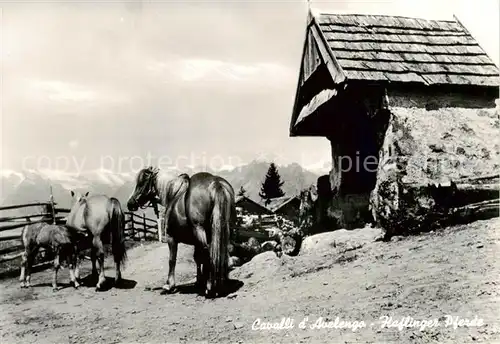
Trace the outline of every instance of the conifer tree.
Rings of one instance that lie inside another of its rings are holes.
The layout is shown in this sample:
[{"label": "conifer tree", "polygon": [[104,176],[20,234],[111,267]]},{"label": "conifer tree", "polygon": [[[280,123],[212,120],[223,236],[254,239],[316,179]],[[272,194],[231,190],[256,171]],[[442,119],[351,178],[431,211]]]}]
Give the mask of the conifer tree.
[{"label": "conifer tree", "polygon": [[267,173],[263,182],[261,188],[259,195],[268,205],[271,199],[284,196],[285,194],[281,188],[285,182],[282,181],[277,168],[275,164],[271,163]]}]

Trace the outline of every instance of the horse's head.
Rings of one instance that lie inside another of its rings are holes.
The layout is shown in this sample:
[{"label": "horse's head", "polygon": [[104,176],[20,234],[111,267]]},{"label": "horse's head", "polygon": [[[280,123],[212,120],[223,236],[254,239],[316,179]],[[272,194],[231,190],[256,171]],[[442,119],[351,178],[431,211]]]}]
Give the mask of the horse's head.
[{"label": "horse's head", "polygon": [[68,223],[74,225],[75,225],[75,218],[77,213],[81,206],[85,201],[89,193],[90,192],[86,192],[85,194],[71,190],[72,201],[72,205],[69,213],[67,217],[66,216],[67,222]]},{"label": "horse's head", "polygon": [[89,194],[89,192],[86,192],[85,194],[71,190],[70,192],[73,200],[73,204],[72,207],[73,207],[78,204],[78,205],[82,203],[87,197]]},{"label": "horse's head", "polygon": [[148,202],[152,202],[157,198],[158,192],[156,188],[156,181],[159,170],[158,168],[150,167],[140,170],[136,178],[136,183],[135,188],[127,203],[127,207],[129,211],[136,211],[139,207],[143,207],[147,206]]}]

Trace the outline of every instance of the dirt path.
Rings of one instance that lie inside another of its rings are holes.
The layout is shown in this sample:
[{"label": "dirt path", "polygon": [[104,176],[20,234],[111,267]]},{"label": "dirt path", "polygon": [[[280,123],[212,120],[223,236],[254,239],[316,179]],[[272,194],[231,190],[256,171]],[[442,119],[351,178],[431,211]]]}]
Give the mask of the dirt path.
[{"label": "dirt path", "polygon": [[[134,248],[129,252],[130,262],[124,274],[128,281],[125,289],[112,289],[97,294],[90,286],[75,291],[68,287],[54,294],[49,286],[50,271],[33,274],[32,283],[36,286],[29,290],[21,290],[16,279],[3,280],[0,285],[1,343],[166,343],[204,342],[259,343],[343,343],[347,342],[414,343],[469,343],[473,342],[500,343],[500,261],[494,257],[500,252],[500,220],[494,219],[389,243],[375,242],[355,250],[341,253],[337,250],[317,252],[294,258],[289,257],[277,258],[271,253],[262,254],[246,265],[233,271],[231,277],[245,283],[233,296],[207,301],[187,287],[172,295],[162,295],[153,287],[160,287],[165,280],[168,249],[165,245],[155,244]],[[395,321],[409,315],[416,320],[438,319],[439,326],[421,331],[417,328],[381,328],[379,317],[385,315],[392,316]],[[178,285],[192,281],[196,275],[190,247],[180,246],[177,273]],[[367,327],[356,330],[334,328],[310,329],[310,325],[320,317],[326,320],[364,321]],[[252,325],[258,317],[265,322],[279,322],[284,316],[294,319],[294,328],[279,330],[253,330]],[[470,318],[483,318],[484,325],[477,327],[444,327],[446,314]],[[309,328],[299,329],[299,322],[307,316]],[[61,282],[68,282],[67,269],[61,272]],[[108,263],[107,276],[114,276],[112,265]],[[151,285],[154,290],[144,290]]]}]

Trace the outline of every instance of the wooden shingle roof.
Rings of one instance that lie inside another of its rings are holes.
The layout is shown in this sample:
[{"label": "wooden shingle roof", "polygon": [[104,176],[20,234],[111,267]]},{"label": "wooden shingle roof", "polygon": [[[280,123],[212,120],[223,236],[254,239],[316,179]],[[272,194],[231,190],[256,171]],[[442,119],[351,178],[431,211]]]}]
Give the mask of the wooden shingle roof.
[{"label": "wooden shingle roof", "polygon": [[320,14],[315,19],[326,42],[347,79],[400,82],[416,82],[428,85],[442,84],[461,85],[493,86],[498,87],[500,84],[499,69],[471,35],[458,21],[429,20],[381,15],[364,15]]},{"label": "wooden shingle roof", "polygon": [[270,200],[270,202],[266,207],[272,211],[274,213],[281,209],[282,208],[286,205],[293,201],[300,201],[299,197],[294,196],[290,197],[291,196],[284,196],[282,197],[274,198]]}]

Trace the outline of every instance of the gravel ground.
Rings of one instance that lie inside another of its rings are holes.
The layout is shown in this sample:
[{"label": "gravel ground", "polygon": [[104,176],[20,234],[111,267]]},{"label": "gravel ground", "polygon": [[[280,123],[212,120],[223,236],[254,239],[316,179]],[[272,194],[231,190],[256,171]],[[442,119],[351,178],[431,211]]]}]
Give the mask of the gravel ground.
[{"label": "gravel ground", "polygon": [[[227,297],[211,300],[198,296],[190,285],[196,276],[191,247],[180,245],[177,269],[178,293],[163,296],[158,289],[166,281],[168,249],[165,244],[155,243],[133,248],[129,252],[129,262],[123,275],[127,279],[123,286],[96,293],[91,286],[75,290],[69,287],[54,293],[50,286],[50,270],[33,274],[31,289],[20,289],[17,279],[5,279],[0,282],[1,343],[163,343],[217,342],[232,343],[469,343],[473,342],[500,343],[500,263],[497,258],[500,247],[499,218],[455,227],[415,237],[397,238],[388,243],[364,239],[355,245],[332,244],[332,250],[325,249],[324,240],[317,243],[322,249],[314,250],[314,239],[307,245],[308,249],[296,257],[277,258],[272,252],[263,253],[230,274],[243,285]],[[446,315],[482,320],[482,326],[446,326]],[[396,327],[403,317],[428,321],[424,330],[416,326]],[[279,322],[289,317],[287,329],[262,329],[268,322]],[[60,282],[69,282],[68,270],[61,270]],[[331,323],[330,328],[310,328],[322,321]],[[383,327],[383,316],[392,317],[391,327]],[[106,270],[109,277],[115,275],[110,260]],[[304,330],[299,325],[307,317]],[[82,273],[89,273],[88,263]],[[334,322],[337,317],[342,324]]]}]

